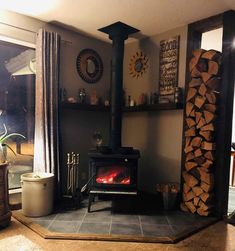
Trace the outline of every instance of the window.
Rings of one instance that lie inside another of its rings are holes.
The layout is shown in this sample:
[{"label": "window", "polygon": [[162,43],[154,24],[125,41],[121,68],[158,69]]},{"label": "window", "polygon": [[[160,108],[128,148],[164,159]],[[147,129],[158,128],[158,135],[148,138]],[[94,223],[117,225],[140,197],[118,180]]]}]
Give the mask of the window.
[{"label": "window", "polygon": [[35,119],[35,49],[33,47],[26,46],[20,43],[13,43],[0,40],[0,132],[4,132],[4,124],[10,134],[16,132],[24,135],[26,139],[20,137],[14,136],[7,142],[16,154],[15,156],[7,147],[7,159],[9,163],[8,172],[8,177],[9,189],[20,188],[20,175],[27,172],[32,172],[33,162],[34,137]]}]

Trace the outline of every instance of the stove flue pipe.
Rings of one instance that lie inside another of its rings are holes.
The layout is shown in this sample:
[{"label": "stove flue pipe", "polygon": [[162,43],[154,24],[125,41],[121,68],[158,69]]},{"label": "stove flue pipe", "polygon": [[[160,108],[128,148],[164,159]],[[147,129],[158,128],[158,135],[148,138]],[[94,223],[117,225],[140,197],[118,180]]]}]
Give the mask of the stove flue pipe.
[{"label": "stove flue pipe", "polygon": [[109,145],[113,152],[116,152],[122,145],[121,141],[122,123],[122,116],[123,94],[123,69],[124,47],[124,42],[130,34],[138,32],[139,30],[125,24],[121,22],[116,22],[116,23],[109,25],[98,30],[109,35],[109,37],[112,41],[112,51],[111,82],[111,108],[110,131],[110,140]]}]

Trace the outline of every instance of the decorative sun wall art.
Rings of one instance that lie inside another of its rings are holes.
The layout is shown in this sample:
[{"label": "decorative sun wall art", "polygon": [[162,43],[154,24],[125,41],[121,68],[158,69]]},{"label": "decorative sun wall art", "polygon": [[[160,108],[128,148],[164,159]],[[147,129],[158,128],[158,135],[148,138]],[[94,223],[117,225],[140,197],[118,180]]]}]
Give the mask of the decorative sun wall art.
[{"label": "decorative sun wall art", "polygon": [[142,52],[141,51],[137,51],[131,58],[130,60],[129,67],[129,74],[134,78],[138,78],[142,76],[146,71],[146,70],[148,67],[148,59],[146,55]]}]

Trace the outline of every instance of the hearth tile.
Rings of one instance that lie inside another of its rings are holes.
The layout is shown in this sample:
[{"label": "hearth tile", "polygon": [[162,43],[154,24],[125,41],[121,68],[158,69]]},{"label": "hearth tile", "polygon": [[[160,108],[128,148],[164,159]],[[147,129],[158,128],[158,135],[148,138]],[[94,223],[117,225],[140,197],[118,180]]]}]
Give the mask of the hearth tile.
[{"label": "hearth tile", "polygon": [[114,223],[118,223],[133,224],[137,224],[141,223],[139,221],[139,217],[138,215],[122,214],[112,214],[112,222]]},{"label": "hearth tile", "polygon": [[76,210],[77,211],[72,211],[62,212],[57,214],[55,220],[58,221],[60,220],[65,221],[82,221],[86,213],[84,211]]},{"label": "hearth tile", "polygon": [[34,219],[34,221],[33,219],[34,223],[38,224],[45,228],[49,228],[47,227],[51,224],[52,220],[44,220]]},{"label": "hearth tile", "polygon": [[172,228],[168,225],[154,224],[142,224],[143,234],[145,236],[152,236],[161,237],[172,236],[173,234]]},{"label": "hearth tile", "polygon": [[59,220],[61,221],[54,220],[51,225],[50,225],[48,229],[53,232],[57,232],[72,233],[76,233],[78,228],[81,224],[81,221],[63,221]]},{"label": "hearth tile", "polygon": [[140,224],[124,224],[116,223],[112,223],[111,228],[111,234],[124,235],[136,235],[141,236],[141,231]]},{"label": "hearth tile", "polygon": [[168,225],[168,221],[165,215],[141,215],[140,218],[142,224],[155,224]]},{"label": "hearth tile", "polygon": [[109,234],[110,228],[110,224],[112,223],[82,223],[79,229],[78,228],[78,233],[82,233],[95,234]]},{"label": "hearth tile", "polygon": [[83,221],[87,223],[93,222],[98,223],[98,222],[101,223],[110,223],[111,221],[111,212],[109,211],[100,211],[98,212],[93,212],[87,213]]},{"label": "hearth tile", "polygon": [[171,212],[172,213],[168,213],[166,216],[170,225],[193,225],[197,224],[198,218],[197,216],[192,214],[186,213],[180,214],[182,213],[176,212]]},{"label": "hearth tile", "polygon": [[197,226],[195,225],[171,225],[172,230],[174,235],[177,235],[175,236],[179,235],[186,234],[192,231],[197,230]]}]

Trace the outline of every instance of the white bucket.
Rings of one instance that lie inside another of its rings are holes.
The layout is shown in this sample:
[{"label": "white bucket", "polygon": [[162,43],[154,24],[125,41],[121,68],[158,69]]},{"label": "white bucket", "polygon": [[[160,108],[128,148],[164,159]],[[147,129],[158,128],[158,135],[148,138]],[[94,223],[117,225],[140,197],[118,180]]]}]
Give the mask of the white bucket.
[{"label": "white bucket", "polygon": [[21,175],[22,197],[22,210],[24,215],[32,217],[38,217],[47,215],[51,213],[53,209],[53,205],[54,183],[54,174],[48,173],[27,173]]}]

